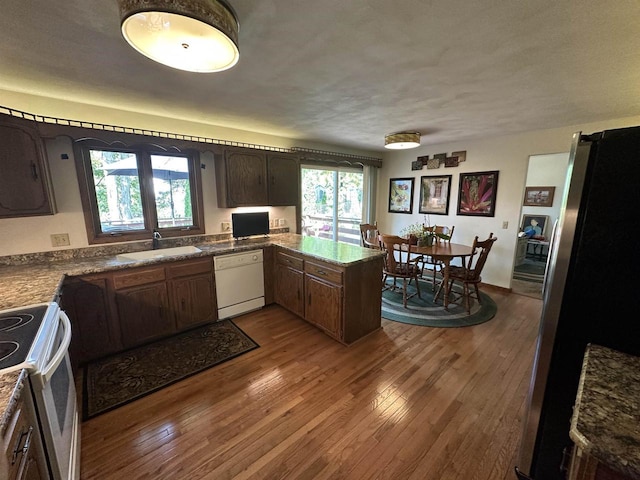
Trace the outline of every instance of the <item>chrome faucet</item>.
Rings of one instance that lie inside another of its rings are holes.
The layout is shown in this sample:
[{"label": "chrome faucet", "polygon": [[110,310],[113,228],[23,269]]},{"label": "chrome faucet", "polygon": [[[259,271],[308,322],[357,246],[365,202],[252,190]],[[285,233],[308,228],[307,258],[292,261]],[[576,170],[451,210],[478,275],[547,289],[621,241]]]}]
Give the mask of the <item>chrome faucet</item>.
[{"label": "chrome faucet", "polygon": [[155,229],[153,230],[152,245],[152,249],[158,249],[159,245],[159,241],[162,237],[160,233]]}]

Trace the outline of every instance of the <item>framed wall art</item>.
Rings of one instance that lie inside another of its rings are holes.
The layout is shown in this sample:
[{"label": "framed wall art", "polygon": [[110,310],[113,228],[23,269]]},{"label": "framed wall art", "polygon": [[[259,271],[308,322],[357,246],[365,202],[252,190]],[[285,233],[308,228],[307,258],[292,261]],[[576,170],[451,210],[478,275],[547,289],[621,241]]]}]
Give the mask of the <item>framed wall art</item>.
[{"label": "framed wall art", "polygon": [[534,186],[530,187],[525,187],[525,193],[523,206],[529,206],[552,207],[555,190],[555,186]]},{"label": "framed wall art", "polygon": [[458,157],[458,163],[466,161],[466,151],[456,151],[451,153],[451,157]]},{"label": "framed wall art", "polygon": [[522,220],[521,230],[525,233],[527,237],[544,236],[549,217],[544,215],[536,215],[524,214]]},{"label": "framed wall art", "polygon": [[499,171],[485,171],[487,172],[464,173],[460,174],[459,194],[457,212],[458,215],[469,216],[477,216],[494,217],[497,192],[498,178]]},{"label": "framed wall art", "polygon": [[390,178],[389,197],[389,207],[388,211],[392,213],[401,213],[412,214],[412,200],[415,178]]},{"label": "framed wall art", "polygon": [[425,214],[448,215],[452,175],[443,175],[441,176],[421,176],[420,191],[419,213]]}]

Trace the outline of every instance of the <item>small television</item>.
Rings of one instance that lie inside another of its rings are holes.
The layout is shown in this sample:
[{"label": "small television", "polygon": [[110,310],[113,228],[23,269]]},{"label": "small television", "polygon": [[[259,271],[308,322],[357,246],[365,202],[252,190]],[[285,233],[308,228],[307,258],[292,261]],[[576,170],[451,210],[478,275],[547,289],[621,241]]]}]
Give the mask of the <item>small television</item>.
[{"label": "small television", "polygon": [[253,212],[251,213],[232,213],[232,236],[237,239],[258,235],[268,235],[270,230],[269,227],[269,212]]}]

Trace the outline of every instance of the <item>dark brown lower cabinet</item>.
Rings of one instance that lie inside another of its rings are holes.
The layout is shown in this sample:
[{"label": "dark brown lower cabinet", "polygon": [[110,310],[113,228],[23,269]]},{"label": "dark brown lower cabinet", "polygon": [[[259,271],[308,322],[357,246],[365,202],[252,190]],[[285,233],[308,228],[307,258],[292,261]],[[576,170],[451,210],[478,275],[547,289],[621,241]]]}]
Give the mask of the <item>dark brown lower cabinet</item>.
[{"label": "dark brown lower cabinet", "polygon": [[109,312],[109,278],[104,276],[73,277],[65,281],[60,299],[61,308],[65,311],[71,320],[72,326],[72,340],[70,348],[70,357],[73,365],[77,366],[91,360],[102,357],[122,349],[119,325],[115,322]]},{"label": "dark brown lower cabinet", "polygon": [[275,273],[275,301],[280,305],[286,308],[299,316],[304,317],[304,284],[303,261],[301,258],[278,251],[276,262]]},{"label": "dark brown lower cabinet", "polygon": [[214,280],[211,270],[211,258],[182,262],[177,265],[167,267],[167,276],[169,280],[169,289],[171,293],[171,302],[177,330],[184,330],[215,320],[217,308]]},{"label": "dark brown lower cabinet", "polygon": [[125,348],[134,346],[169,335],[177,330],[173,319],[170,314],[166,283],[157,283],[116,291],[115,297],[123,344]]},{"label": "dark brown lower cabinet", "polygon": [[306,320],[324,330],[333,337],[340,338],[342,314],[342,287],[338,285],[328,283],[316,277],[307,274],[305,278],[306,304]]},{"label": "dark brown lower cabinet", "polygon": [[382,257],[352,264],[338,265],[279,247],[276,252],[275,298],[276,302],[313,324],[338,341],[349,344],[380,328],[381,320]]},{"label": "dark brown lower cabinet", "polygon": [[594,457],[583,451],[579,447],[574,446],[569,472],[567,478],[569,480],[631,480],[632,477],[616,471],[612,469],[605,464],[600,462]]},{"label": "dark brown lower cabinet", "polygon": [[186,330],[217,319],[217,312],[212,257],[172,262],[145,267],[137,267],[99,274],[67,278],[64,283],[60,303],[72,322],[71,358],[74,368],[92,360]]}]

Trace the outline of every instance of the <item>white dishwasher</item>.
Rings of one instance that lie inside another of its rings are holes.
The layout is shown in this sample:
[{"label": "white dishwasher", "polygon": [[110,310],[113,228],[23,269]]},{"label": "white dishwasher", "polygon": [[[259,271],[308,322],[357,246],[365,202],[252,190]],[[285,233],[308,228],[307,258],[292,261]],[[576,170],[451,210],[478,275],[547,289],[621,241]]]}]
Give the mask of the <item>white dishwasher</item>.
[{"label": "white dishwasher", "polygon": [[250,311],[259,309],[265,305],[264,294],[263,250],[253,250],[246,252],[216,256],[214,258],[214,264],[218,311],[218,318],[222,319],[236,316]]}]

